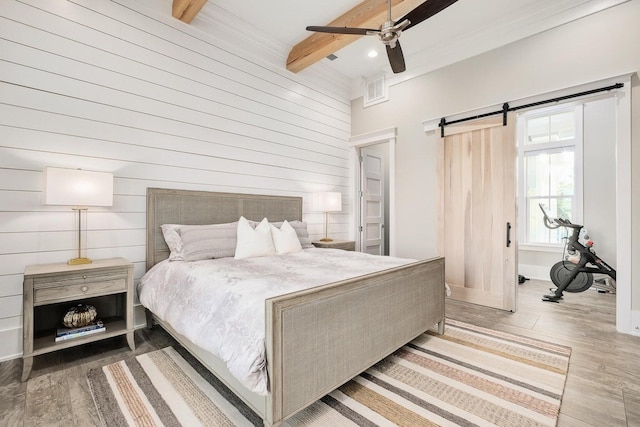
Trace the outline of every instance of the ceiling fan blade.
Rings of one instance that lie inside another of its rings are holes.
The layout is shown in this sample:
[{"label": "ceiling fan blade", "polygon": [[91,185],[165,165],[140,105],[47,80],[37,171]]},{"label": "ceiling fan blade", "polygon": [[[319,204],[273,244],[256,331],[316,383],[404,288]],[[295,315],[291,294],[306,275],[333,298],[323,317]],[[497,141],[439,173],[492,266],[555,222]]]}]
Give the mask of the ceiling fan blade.
[{"label": "ceiling fan blade", "polygon": [[371,33],[371,32],[376,33],[380,31],[377,29],[355,28],[345,27],[338,27],[316,26],[308,26],[305,30],[310,31],[328,33],[344,34],[357,35],[367,35]]},{"label": "ceiling fan blade", "polygon": [[397,40],[394,48],[390,47],[390,45],[386,45],[386,49],[389,62],[394,73],[400,73],[406,70],[405,62],[401,47],[400,48],[400,44]]},{"label": "ceiling fan blade", "polygon": [[411,22],[404,30],[406,30],[418,24],[443,10],[457,1],[458,0],[427,0],[418,6],[401,18],[395,22],[401,22],[407,19]]}]

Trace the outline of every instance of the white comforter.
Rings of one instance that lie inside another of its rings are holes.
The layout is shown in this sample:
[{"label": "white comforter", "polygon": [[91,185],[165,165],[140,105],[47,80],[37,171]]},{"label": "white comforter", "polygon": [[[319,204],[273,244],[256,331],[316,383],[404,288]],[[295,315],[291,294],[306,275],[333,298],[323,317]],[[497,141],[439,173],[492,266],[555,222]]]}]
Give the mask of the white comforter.
[{"label": "white comforter", "polygon": [[138,285],[139,301],[147,308],[195,344],[221,358],[227,365],[231,373],[239,379],[247,388],[261,395],[267,394],[268,388],[265,355],[265,299],[303,289],[390,268],[409,263],[414,260],[378,256],[332,249],[313,249],[291,254],[243,259],[225,258],[192,262],[164,261],[156,265],[143,276]]}]

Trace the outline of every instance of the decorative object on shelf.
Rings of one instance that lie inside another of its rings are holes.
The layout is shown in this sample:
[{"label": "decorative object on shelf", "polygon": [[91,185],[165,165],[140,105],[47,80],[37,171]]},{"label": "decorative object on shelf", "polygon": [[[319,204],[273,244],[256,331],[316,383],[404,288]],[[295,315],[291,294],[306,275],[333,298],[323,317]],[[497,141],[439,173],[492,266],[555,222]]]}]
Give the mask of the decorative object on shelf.
[{"label": "decorative object on shelf", "polygon": [[82,211],[88,211],[87,206],[113,206],[113,173],[87,171],[78,169],[69,169],[46,167],[44,171],[45,183],[45,205],[75,206],[71,208],[78,213],[78,256],[68,261],[69,265],[86,264],[93,262],[87,257],[82,257]]},{"label": "decorative object on shelf", "polygon": [[78,304],[67,311],[64,316],[62,321],[63,325],[69,328],[78,328],[86,326],[90,324],[95,320],[97,316],[97,312],[94,306],[86,304]]},{"label": "decorative object on shelf", "polygon": [[325,236],[319,241],[325,242],[329,242],[333,240],[327,236],[328,226],[328,216],[329,212],[337,212],[342,210],[342,194],[339,192],[317,192],[312,194],[312,207],[313,211],[321,212],[325,212]]}]

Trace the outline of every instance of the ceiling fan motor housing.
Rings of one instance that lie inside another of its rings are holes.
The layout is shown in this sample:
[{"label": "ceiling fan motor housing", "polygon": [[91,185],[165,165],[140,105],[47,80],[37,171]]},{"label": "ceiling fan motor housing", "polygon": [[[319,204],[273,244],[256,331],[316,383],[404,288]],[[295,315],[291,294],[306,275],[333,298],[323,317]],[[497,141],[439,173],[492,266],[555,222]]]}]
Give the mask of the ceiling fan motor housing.
[{"label": "ceiling fan motor housing", "polygon": [[400,31],[397,31],[392,21],[386,21],[381,28],[378,34],[379,39],[385,44],[390,45],[395,45],[396,41],[400,35]]}]

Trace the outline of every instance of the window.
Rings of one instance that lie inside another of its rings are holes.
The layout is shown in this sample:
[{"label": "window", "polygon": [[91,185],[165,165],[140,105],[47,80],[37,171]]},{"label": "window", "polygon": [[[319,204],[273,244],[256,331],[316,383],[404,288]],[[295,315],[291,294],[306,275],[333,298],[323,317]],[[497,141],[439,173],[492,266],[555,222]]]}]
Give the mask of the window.
[{"label": "window", "polygon": [[582,217],[581,199],[582,177],[582,106],[572,106],[532,111],[519,116],[518,140],[519,164],[519,186],[521,242],[525,245],[561,246],[566,233],[561,228],[552,230],[545,227],[539,203],[554,217],[565,218],[579,223]]}]

